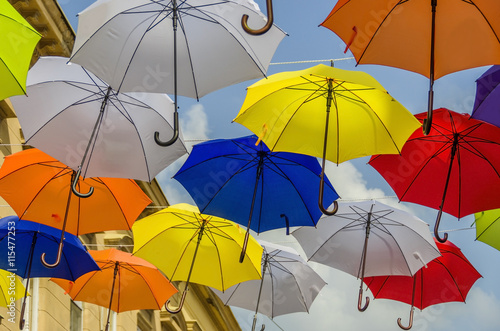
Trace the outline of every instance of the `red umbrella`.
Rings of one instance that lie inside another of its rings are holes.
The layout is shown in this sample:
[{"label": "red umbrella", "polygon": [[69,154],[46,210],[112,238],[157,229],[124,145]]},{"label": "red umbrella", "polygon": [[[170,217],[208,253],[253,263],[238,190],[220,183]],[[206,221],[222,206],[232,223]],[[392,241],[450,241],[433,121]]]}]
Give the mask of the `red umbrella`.
[{"label": "red umbrella", "polygon": [[375,298],[382,298],[395,300],[406,303],[411,305],[410,320],[408,328],[401,325],[401,318],[398,318],[398,325],[403,329],[407,330],[412,327],[414,307],[421,310],[431,305],[447,302],[465,302],[466,297],[470,289],[476,281],[481,276],[463,254],[459,248],[450,242],[440,243],[436,241],[437,246],[443,256],[434,259],[412,276],[384,276],[366,277],[364,281],[370,289]]},{"label": "red umbrella", "polygon": [[[435,117],[431,130],[427,136],[423,135],[422,130],[416,130],[404,145],[400,155],[381,155],[373,156],[369,162],[386,180],[401,200],[415,203],[439,210],[434,230],[435,237],[441,242],[445,242],[447,238],[447,233],[442,240],[438,234],[439,222],[443,211],[459,218],[477,212],[492,209],[500,208],[500,199],[493,193],[500,191],[500,128],[484,122],[470,118],[468,114],[461,114],[442,108],[433,111]],[[422,122],[426,116],[425,112],[415,116]]]}]

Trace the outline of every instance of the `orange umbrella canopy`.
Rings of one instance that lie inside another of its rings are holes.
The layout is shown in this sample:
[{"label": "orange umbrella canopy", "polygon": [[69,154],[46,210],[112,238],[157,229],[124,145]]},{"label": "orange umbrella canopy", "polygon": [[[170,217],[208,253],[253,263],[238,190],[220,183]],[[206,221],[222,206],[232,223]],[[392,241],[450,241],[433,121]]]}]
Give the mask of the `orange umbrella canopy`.
[{"label": "orange umbrella canopy", "polygon": [[99,251],[89,250],[90,254],[101,269],[83,275],[73,282],[64,279],[52,278],[51,280],[63,288],[74,301],[82,301],[99,305],[118,312],[141,309],[160,309],[165,303],[177,290],[163,274],[152,264],[129,253],[113,249]]},{"label": "orange umbrella canopy", "polygon": [[88,191],[90,186],[94,187],[94,194],[86,198],[81,198],[71,193],[72,178],[75,171],[48,155],[37,149],[30,149],[7,156],[0,170],[0,194],[15,211],[19,218],[36,222],[61,229],[67,211],[67,222],[65,231],[77,235],[102,231],[123,229],[130,230],[132,225],[143,210],[151,201],[148,197],[133,180],[117,178],[92,178],[80,179],[77,186],[80,191]]},{"label": "orange umbrella canopy", "polygon": [[435,12],[434,19],[434,78],[437,79],[452,72],[485,65],[500,63],[500,0],[467,1],[459,0],[429,0],[407,1],[381,0],[339,0],[329,15],[321,25],[335,32],[348,46],[358,63],[387,65],[419,73],[429,78],[430,73],[433,21],[433,3]]}]

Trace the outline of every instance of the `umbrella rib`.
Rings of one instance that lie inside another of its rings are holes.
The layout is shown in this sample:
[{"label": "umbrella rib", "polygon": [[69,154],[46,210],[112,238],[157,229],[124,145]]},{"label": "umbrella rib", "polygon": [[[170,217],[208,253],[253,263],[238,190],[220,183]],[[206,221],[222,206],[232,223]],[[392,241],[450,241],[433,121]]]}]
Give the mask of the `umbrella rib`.
[{"label": "umbrella rib", "polygon": [[399,5],[404,2],[406,1],[404,0],[398,0],[397,3],[392,6],[392,8],[387,8],[388,10],[387,14],[386,14],[378,25],[375,31],[370,38],[359,58],[357,61],[358,64],[360,64],[362,59],[364,56],[368,48],[377,35],[378,32],[381,28],[388,18],[396,8]]},{"label": "umbrella rib", "polygon": [[[271,157],[267,157],[267,158],[271,164],[272,163],[280,172],[283,176],[285,178],[289,181],[293,189],[297,194],[305,209],[309,215],[309,217],[314,225],[315,227],[317,223],[317,222],[314,218],[310,210],[304,200],[301,194],[297,188],[295,184],[288,176],[282,168],[276,163],[269,158]],[[310,171],[310,169],[298,163],[295,163],[301,167]],[[320,176],[311,171],[312,173],[318,177]]]},{"label": "umbrella rib", "polygon": [[[130,269],[126,269],[132,271],[138,275],[139,275],[141,280],[145,283],[149,290],[151,294],[154,299],[156,306],[155,310],[156,309],[161,309],[162,305],[163,304],[159,303],[155,292],[152,285],[146,277],[137,269],[140,266],[136,266],[129,264],[127,265],[130,266]],[[148,270],[150,269],[155,270],[151,268],[150,268]]]},{"label": "umbrella rib", "polygon": [[[298,112],[304,104],[314,97],[316,98],[326,93],[326,91],[324,87],[326,83],[324,80],[323,84],[319,85],[317,89],[307,96],[305,100],[303,100],[300,104],[292,113],[289,120],[288,120],[279,134],[272,148],[268,147],[272,150],[274,149],[282,137],[288,126],[292,120],[293,118]],[[285,90],[289,89],[289,87],[285,87],[280,90]],[[309,81],[306,77],[300,76],[307,81]],[[322,94],[318,92],[322,90],[320,89],[324,89],[323,90]],[[306,84],[308,83],[303,83],[299,85]],[[282,111],[280,115],[284,113]],[[315,94],[319,93],[319,95]],[[326,109],[326,104],[325,107]]]},{"label": "umbrella rib", "polygon": [[206,237],[211,241],[215,248],[217,255],[218,267],[220,275],[221,285],[222,290],[225,290],[224,279],[224,275],[223,271],[221,255],[219,249],[216,242],[212,227],[207,227],[206,230]]},{"label": "umbrella rib", "polygon": [[[498,217],[496,217],[496,219],[486,226],[485,229],[478,234],[476,236],[476,240],[479,240],[480,237],[487,232],[487,230],[495,224],[500,218],[500,216]],[[476,222],[476,230],[478,229],[477,224],[477,219]],[[1,242],[1,238],[0,240]]]},{"label": "umbrella rib", "polygon": [[487,23],[490,29],[488,29],[492,32],[496,39],[498,43],[500,43],[500,39],[495,30],[492,26],[489,20],[485,15],[472,0],[468,1],[461,0],[463,1],[472,4],[477,10],[481,15]]}]

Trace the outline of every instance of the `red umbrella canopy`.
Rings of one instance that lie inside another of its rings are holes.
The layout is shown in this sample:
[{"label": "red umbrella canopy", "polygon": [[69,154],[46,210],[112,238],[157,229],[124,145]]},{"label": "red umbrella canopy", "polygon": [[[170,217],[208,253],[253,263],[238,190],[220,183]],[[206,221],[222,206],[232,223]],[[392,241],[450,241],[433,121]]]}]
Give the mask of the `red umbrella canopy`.
[{"label": "red umbrella canopy", "polygon": [[[470,118],[468,114],[461,114],[442,108],[433,111],[434,120],[429,134],[425,136],[419,128],[413,133],[403,147],[400,155],[381,155],[373,156],[369,162],[386,180],[401,200],[415,203],[440,210],[437,225],[442,211],[459,218],[479,211],[500,208],[500,201],[494,193],[500,191],[500,128],[484,122]],[[415,115],[420,122],[426,117],[426,113]]]},{"label": "red umbrella canopy", "polygon": [[[428,263],[427,267],[423,267],[413,276],[382,276],[366,277],[364,281],[370,289],[375,298],[382,298],[395,300],[412,305],[422,310],[427,307],[433,305],[446,302],[464,302],[469,291],[478,278],[482,277],[457,246],[449,241],[445,243],[440,243],[435,241],[442,255]],[[413,288],[415,285],[413,297]]]},{"label": "red umbrella canopy", "polygon": [[364,281],[371,291],[375,298],[381,298],[390,299],[406,303],[411,305],[410,319],[409,326],[403,326],[400,317],[397,324],[403,329],[408,330],[413,326],[413,307],[417,307],[421,310],[432,305],[448,302],[464,302],[469,291],[473,285],[481,276],[478,272],[463,254],[459,248],[450,242],[442,243],[436,240],[436,244],[442,255],[429,263],[418,271],[412,276],[384,276],[366,277]]}]

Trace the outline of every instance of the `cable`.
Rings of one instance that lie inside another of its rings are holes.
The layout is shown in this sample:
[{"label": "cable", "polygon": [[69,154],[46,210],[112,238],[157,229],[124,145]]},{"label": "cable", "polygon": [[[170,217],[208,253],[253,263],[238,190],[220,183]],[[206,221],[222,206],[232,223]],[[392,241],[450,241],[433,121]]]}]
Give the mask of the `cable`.
[{"label": "cable", "polygon": [[356,58],[352,57],[347,57],[345,58],[332,59],[312,60],[294,61],[284,62],[280,62],[270,63],[270,65],[276,65],[293,64],[310,63],[329,62],[343,61],[348,60],[352,60]]}]

